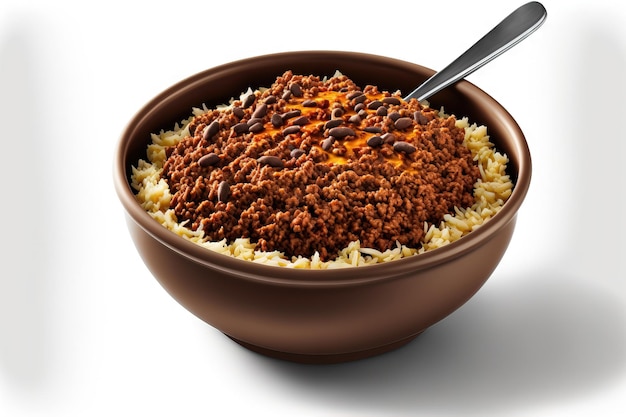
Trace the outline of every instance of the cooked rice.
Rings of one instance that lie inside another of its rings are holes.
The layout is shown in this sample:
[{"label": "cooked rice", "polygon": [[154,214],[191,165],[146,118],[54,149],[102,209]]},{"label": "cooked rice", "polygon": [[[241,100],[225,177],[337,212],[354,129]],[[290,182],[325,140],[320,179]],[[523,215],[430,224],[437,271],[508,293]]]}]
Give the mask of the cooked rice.
[{"label": "cooked rice", "polygon": [[[153,218],[169,230],[186,239],[213,251],[240,259],[264,264],[290,268],[317,269],[326,269],[362,266],[391,261],[416,255],[448,245],[480,227],[498,212],[512,193],[513,183],[506,171],[508,160],[506,155],[497,151],[489,139],[486,127],[468,123],[468,118],[463,118],[456,121],[456,126],[465,129],[465,144],[472,154],[479,167],[481,177],[474,186],[475,203],[469,208],[455,208],[454,214],[446,214],[440,225],[424,223],[425,234],[421,248],[410,248],[398,243],[395,248],[381,252],[374,249],[361,247],[359,241],[352,242],[337,255],[336,260],[322,261],[316,252],[311,258],[299,257],[287,258],[281,251],[265,252],[256,249],[256,245],[248,239],[240,238],[230,243],[225,240],[215,242],[207,240],[201,230],[193,231],[177,221],[174,211],[170,208],[171,194],[167,182],[161,178],[162,168],[166,158],[166,148],[174,145],[189,134],[187,126],[192,116],[170,130],[151,135],[152,143],[147,147],[147,160],[139,160],[137,166],[132,168],[131,185],[136,191],[137,201]],[[193,116],[206,112],[209,108],[193,108]],[[242,95],[242,99],[253,91],[249,90]],[[442,107],[439,114],[445,115]]]}]

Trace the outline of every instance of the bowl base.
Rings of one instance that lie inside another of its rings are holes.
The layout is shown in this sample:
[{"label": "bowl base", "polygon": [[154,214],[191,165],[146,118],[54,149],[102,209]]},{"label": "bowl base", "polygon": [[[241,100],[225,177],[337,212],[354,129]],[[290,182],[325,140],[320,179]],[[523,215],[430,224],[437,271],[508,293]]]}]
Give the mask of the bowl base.
[{"label": "bowl base", "polygon": [[417,337],[421,332],[416,334],[392,343],[382,346],[370,349],[359,351],[334,354],[301,354],[288,352],[278,351],[262,347],[242,341],[227,335],[230,339],[249,350],[262,355],[277,359],[304,364],[333,364],[354,361],[376,356],[399,348],[407,344]]}]

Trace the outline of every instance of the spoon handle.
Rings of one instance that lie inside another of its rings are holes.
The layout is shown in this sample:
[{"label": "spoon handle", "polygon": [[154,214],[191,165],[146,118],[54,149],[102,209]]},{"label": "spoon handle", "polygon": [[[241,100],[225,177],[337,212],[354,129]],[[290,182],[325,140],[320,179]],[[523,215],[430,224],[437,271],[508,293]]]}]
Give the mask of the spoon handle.
[{"label": "spoon handle", "polygon": [[520,7],[513,12],[448,66],[431,77],[404,98],[407,101],[412,98],[422,101],[446,87],[467,76],[520,42],[540,27],[548,15],[543,5],[538,2],[530,2]]}]

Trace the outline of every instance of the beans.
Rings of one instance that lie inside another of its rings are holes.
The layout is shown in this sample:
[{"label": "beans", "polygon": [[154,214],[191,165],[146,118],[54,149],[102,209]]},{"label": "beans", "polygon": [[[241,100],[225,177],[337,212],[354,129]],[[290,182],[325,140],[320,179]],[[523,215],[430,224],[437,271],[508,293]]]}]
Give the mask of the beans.
[{"label": "beans", "polygon": [[351,99],[356,103],[362,103],[367,100],[367,96],[365,94],[361,94]]},{"label": "beans", "polygon": [[290,155],[291,157],[296,159],[305,154],[305,151],[301,149],[297,148],[294,148],[290,153]]},{"label": "beans", "polygon": [[277,168],[282,168],[284,165],[282,159],[276,156],[262,156],[257,159],[257,162],[261,164],[266,165]]},{"label": "beans", "polygon": [[377,126],[368,126],[362,129],[365,130],[363,131],[370,133],[382,133],[382,128]]},{"label": "beans", "polygon": [[[399,131],[410,129],[415,125],[428,123],[428,116],[418,110],[407,116],[401,108],[403,102],[399,97],[393,96],[370,100],[363,91],[348,91],[344,99],[331,101],[315,96],[315,92],[305,94],[304,84],[292,82],[283,89],[283,93],[268,96],[248,94],[231,110],[234,116],[226,126],[230,126],[234,135],[241,135],[249,132],[255,134],[264,132],[268,120],[274,129],[279,129],[284,137],[304,132],[305,126],[315,124],[314,129],[308,133],[324,135],[319,141],[319,147],[326,152],[331,152],[341,155],[351,151],[341,141],[352,139],[366,133],[366,146],[378,149],[384,157],[389,156],[391,151],[408,155],[416,151],[416,146],[404,140],[404,134]],[[315,152],[308,156],[308,149],[311,145],[302,145],[297,141],[284,150],[289,153],[285,160],[276,155],[263,155],[256,158],[257,164],[279,169],[285,167],[286,161],[312,157],[317,158]],[[206,169],[222,163],[222,159],[229,156],[212,152],[199,158],[198,165]],[[214,146],[215,138],[220,132],[220,120],[213,120],[204,128],[203,138]],[[220,202],[227,202],[231,197],[231,184],[227,181],[221,181],[218,186],[217,197]],[[394,133],[386,132],[391,121]],[[363,120],[367,126],[361,127]],[[379,119],[370,120],[373,116]]]},{"label": "beans", "polygon": [[392,133],[386,133],[381,136],[385,144],[386,143],[391,143],[395,142],[396,138]]},{"label": "beans", "polygon": [[382,106],[383,105],[382,101],[378,100],[374,100],[367,105],[367,108],[370,110],[375,110]]},{"label": "beans", "polygon": [[394,125],[396,129],[401,130],[407,129],[409,127],[413,125],[413,120],[409,117],[400,117],[395,121]]},{"label": "beans", "polygon": [[235,116],[240,119],[244,117],[245,116],[245,112],[243,108],[239,107],[234,107],[232,111]]},{"label": "beans", "polygon": [[394,112],[389,113],[387,117],[393,121],[395,124],[395,121],[399,119],[401,116],[399,112],[394,111]]},{"label": "beans", "polygon": [[385,97],[382,99],[382,103],[390,105],[400,105],[401,103],[400,99],[399,99],[396,97]]},{"label": "beans", "polygon": [[366,142],[368,146],[373,147],[377,147],[381,146],[384,142],[383,138],[380,136],[372,136]]},{"label": "beans", "polygon": [[331,120],[326,122],[324,126],[324,128],[325,130],[340,126],[343,122],[343,120],[341,119],[333,119]]},{"label": "beans", "polygon": [[301,126],[297,125],[293,125],[283,129],[282,133],[284,137],[290,134],[294,134],[300,132],[301,128]]},{"label": "beans", "polygon": [[294,125],[298,125],[302,126],[307,124],[311,122],[307,116],[301,116],[296,118],[292,121],[293,126]]},{"label": "beans", "polygon": [[414,114],[414,118],[417,123],[421,125],[425,125],[428,124],[429,120],[421,111],[416,111]]},{"label": "beans", "polygon": [[221,181],[218,187],[218,201],[221,202],[227,202],[230,195],[230,184],[226,181]]},{"label": "beans", "polygon": [[393,144],[393,150],[397,152],[401,152],[406,154],[410,154],[416,151],[416,147],[409,143],[404,141],[398,141]]},{"label": "beans", "polygon": [[207,167],[216,165],[220,160],[219,156],[215,153],[209,153],[209,154],[202,156],[198,161],[199,166],[205,168]]},{"label": "beans", "polygon": [[284,124],[284,120],[282,116],[276,113],[274,114],[273,114],[271,118],[271,122],[274,127],[280,127]]},{"label": "beans", "polygon": [[258,106],[257,107],[252,115],[252,118],[264,118],[267,113],[267,104],[263,103]]},{"label": "beans", "polygon": [[258,133],[264,130],[264,126],[263,123],[259,122],[253,124],[249,127],[249,131],[253,133]]},{"label": "beans", "polygon": [[342,117],[344,113],[343,109],[339,108],[336,108],[332,110],[331,117],[333,119],[341,118]]},{"label": "beans", "polygon": [[362,117],[357,114],[356,115],[352,115],[348,120],[349,123],[356,124],[360,124],[362,119],[360,118]]},{"label": "beans", "polygon": [[219,132],[220,126],[220,125],[218,121],[213,121],[204,129],[203,134],[203,139],[207,141],[209,141]]},{"label": "beans", "polygon": [[246,133],[249,131],[249,127],[247,123],[243,122],[237,124],[232,127],[233,132],[237,135],[241,134]]},{"label": "beans", "polygon": [[322,141],[321,144],[321,148],[325,151],[329,151],[334,143],[335,142],[335,138],[331,136]]},{"label": "beans", "polygon": [[282,115],[283,122],[285,122],[290,119],[301,115],[301,111],[297,109],[296,110],[292,110],[284,113]]},{"label": "beans", "polygon": [[338,139],[342,139],[348,136],[356,136],[356,132],[352,129],[347,127],[336,127],[329,130],[329,135],[334,137]]},{"label": "beans", "polygon": [[289,87],[289,92],[290,90],[294,97],[301,97],[303,96],[303,92],[301,86],[297,83],[291,83]]},{"label": "beans", "polygon": [[242,107],[245,109],[249,107],[255,102],[256,98],[257,97],[253,94],[249,94],[249,95],[245,97],[242,103]]},{"label": "beans", "polygon": [[263,119],[261,118],[252,118],[246,122],[248,126],[251,126],[257,123],[262,123],[263,121]]}]

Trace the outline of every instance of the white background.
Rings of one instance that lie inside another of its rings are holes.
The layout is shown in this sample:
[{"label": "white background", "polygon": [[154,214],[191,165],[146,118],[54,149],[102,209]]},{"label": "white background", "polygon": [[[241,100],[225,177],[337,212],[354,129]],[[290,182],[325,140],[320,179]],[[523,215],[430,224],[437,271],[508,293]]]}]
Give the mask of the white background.
[{"label": "white background", "polygon": [[266,0],[249,5],[240,1],[109,2],[3,0],[0,9],[0,173],[2,179],[0,281],[0,416],[260,415],[265,416],[608,416],[621,414],[626,404],[626,296],[624,246],[626,76],[626,12],[619,1],[544,1],[549,17],[541,29],[512,50],[468,78],[509,109],[527,136],[534,162],[533,180],[510,249],[488,283],[467,304],[400,350],[368,360],[333,366],[302,366],[261,357],[242,348],[183,309],[167,295],[142,264],[127,233],[123,213],[112,186],[113,151],[124,125],[147,100],[184,77],[219,64],[259,54],[304,49],[354,50],[414,61],[434,69],[442,68],[523,1],[282,2]]}]

